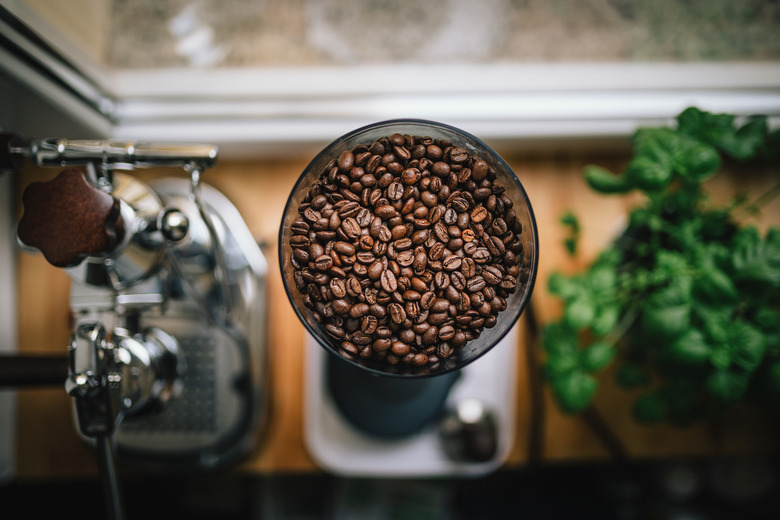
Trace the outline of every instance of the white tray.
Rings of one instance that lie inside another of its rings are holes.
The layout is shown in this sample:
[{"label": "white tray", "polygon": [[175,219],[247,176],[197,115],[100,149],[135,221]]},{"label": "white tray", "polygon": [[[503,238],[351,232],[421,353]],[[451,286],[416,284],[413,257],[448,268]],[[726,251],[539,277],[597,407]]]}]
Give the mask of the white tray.
[{"label": "white tray", "polygon": [[306,444],[313,459],[324,470],[341,476],[390,477],[482,476],[495,470],[506,460],[514,442],[516,418],[516,359],[518,347],[517,327],[514,327],[492,350],[464,368],[449,394],[446,404],[453,404],[464,398],[478,398],[495,416],[498,433],[498,448],[493,459],[478,463],[455,462],[446,456],[439,442],[436,424],[432,424],[420,432],[404,439],[389,441],[375,438],[357,430],[344,420],[327,390],[324,370],[327,353],[310,335],[306,334],[306,363],[304,389],[304,434]]}]

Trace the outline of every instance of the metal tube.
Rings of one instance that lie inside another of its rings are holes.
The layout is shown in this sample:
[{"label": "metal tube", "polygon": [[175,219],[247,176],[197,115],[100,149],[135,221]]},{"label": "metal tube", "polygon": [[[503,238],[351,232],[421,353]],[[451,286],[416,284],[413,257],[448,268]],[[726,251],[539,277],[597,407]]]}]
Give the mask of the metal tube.
[{"label": "metal tube", "polygon": [[215,166],[219,148],[210,144],[187,144],[131,142],[104,140],[73,140],[52,138],[33,141],[28,146],[11,148],[10,152],[28,156],[40,166],[56,166],[101,163],[110,168],[129,169],[156,167],[184,167],[195,162],[203,169]]},{"label": "metal tube", "polygon": [[96,445],[99,468],[104,495],[107,518],[113,520],[123,520],[124,516],[124,508],[115,461],[115,444],[113,434],[105,434],[96,437],[97,447]]}]

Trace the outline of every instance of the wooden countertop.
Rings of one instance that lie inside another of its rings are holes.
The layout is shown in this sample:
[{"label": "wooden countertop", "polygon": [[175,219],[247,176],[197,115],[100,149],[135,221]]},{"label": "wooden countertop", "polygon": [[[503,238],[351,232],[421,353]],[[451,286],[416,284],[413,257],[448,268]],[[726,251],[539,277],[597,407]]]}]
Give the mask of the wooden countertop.
[{"label": "wooden countertop", "polygon": [[[612,454],[593,427],[600,419],[618,439],[629,458],[686,457],[777,453],[777,441],[780,425],[747,409],[736,409],[719,420],[682,429],[666,425],[650,427],[637,425],[630,417],[631,394],[614,388],[608,373],[601,376],[595,417],[567,416],[559,412],[546,388],[541,392],[542,415],[532,422],[533,401],[529,381],[531,370],[526,353],[533,345],[522,339],[518,347],[517,427],[514,447],[506,465],[519,466],[533,462],[608,459]],[[218,188],[235,203],[263,248],[269,264],[269,306],[272,415],[267,431],[254,453],[241,466],[239,470],[258,473],[312,471],[318,470],[304,445],[302,409],[304,353],[303,330],[285,296],[276,256],[278,225],[286,199],[306,161],[224,162],[206,173],[204,180]],[[582,166],[592,162],[618,169],[626,158],[552,152],[541,156],[506,156],[529,193],[540,230],[540,269],[533,300],[534,310],[541,322],[554,318],[560,307],[546,292],[546,279],[555,270],[571,271],[583,265],[584,259],[574,260],[565,255],[562,245],[563,231],[557,220],[565,210],[572,209],[579,215],[584,228],[581,243],[582,259],[591,258],[612,233],[633,197],[601,197],[587,190],[581,177]],[[18,390],[17,471],[20,478],[96,475],[94,454],[79,440],[71,414],[71,402],[63,387]],[[40,255],[18,252],[18,302],[19,348],[22,353],[65,352],[70,335],[68,306],[70,282],[65,273],[47,264]],[[738,189],[753,193],[764,192],[776,179],[776,173],[762,172],[747,177],[727,176],[712,183],[714,198],[729,196]],[[52,178],[58,171],[27,168],[19,178],[19,192],[31,181]],[[766,209],[765,222],[780,223],[780,205],[776,202]],[[172,174],[164,171],[145,171],[138,174],[145,178]],[[538,449],[528,448],[533,441]]]}]

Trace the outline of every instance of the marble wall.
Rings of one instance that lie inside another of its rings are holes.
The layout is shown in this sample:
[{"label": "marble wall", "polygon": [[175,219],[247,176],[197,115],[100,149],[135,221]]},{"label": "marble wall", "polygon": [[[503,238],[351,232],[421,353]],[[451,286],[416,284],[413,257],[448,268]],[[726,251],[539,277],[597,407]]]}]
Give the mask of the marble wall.
[{"label": "marble wall", "polygon": [[105,63],[113,68],[133,68],[195,66],[249,67],[333,65],[362,63],[494,62],[679,61],[747,61],[780,59],[780,1],[774,0],[515,0],[298,0],[111,0],[110,34]]}]

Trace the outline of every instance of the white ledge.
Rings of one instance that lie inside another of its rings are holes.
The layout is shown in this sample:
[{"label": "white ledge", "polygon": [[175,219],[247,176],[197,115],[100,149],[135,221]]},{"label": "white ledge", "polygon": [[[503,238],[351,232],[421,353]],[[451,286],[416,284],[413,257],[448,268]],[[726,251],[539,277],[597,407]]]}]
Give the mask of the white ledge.
[{"label": "white ledge", "polygon": [[248,69],[170,69],[114,72],[109,83],[117,101],[115,137],[153,140],[208,141],[221,146],[222,155],[261,156],[307,145],[318,147],[357,127],[377,121],[404,117],[436,120],[458,126],[490,142],[494,140],[511,147],[532,140],[572,140],[628,137],[638,126],[667,122],[688,106],[743,116],[759,114],[780,118],[780,63],[701,63],[679,64],[572,63],[568,64],[418,65]]}]

